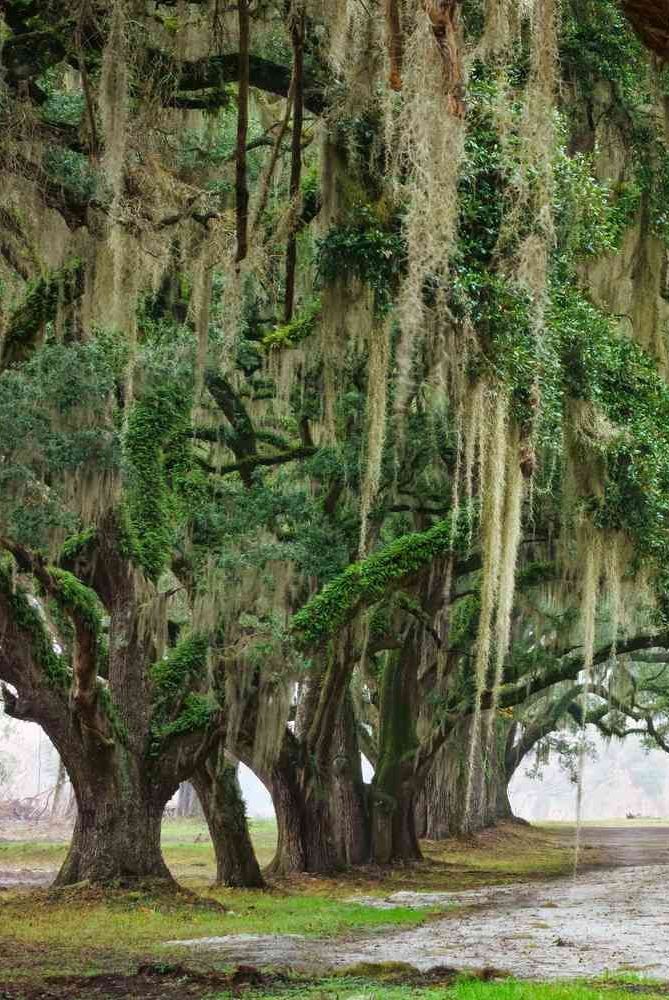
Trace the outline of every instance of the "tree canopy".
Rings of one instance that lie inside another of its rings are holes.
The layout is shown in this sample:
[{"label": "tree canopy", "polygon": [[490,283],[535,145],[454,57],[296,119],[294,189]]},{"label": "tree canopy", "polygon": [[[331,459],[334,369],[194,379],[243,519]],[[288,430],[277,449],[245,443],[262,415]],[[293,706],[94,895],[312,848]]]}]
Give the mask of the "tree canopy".
[{"label": "tree canopy", "polygon": [[[666,679],[646,667],[669,648],[669,285],[669,85],[665,2],[430,0],[419,3],[84,0],[68,3],[7,0],[2,14],[0,312],[0,669],[9,714],[41,724],[58,749],[78,797],[77,829],[60,880],[169,877],[158,848],[161,811],[181,780],[194,780],[219,845],[221,878],[259,884],[230,758],[250,765],[272,791],[281,833],[274,871],[308,870],[418,856],[417,809],[436,781],[453,788],[454,825],[470,829],[496,812],[483,790],[490,761],[505,781],[524,754],[558,728],[593,722],[609,734],[639,728],[666,748]],[[371,788],[362,781],[361,750],[376,768]]]}]

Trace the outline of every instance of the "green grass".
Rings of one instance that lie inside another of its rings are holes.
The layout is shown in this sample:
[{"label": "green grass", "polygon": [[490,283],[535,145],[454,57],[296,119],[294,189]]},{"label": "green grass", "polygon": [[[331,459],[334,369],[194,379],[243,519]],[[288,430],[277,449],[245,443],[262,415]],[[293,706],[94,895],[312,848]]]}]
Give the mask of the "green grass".
[{"label": "green grass", "polygon": [[[204,885],[214,880],[216,868],[214,854],[206,825],[202,820],[170,820],[163,823],[162,844],[167,863],[181,883]],[[27,869],[43,871],[57,870],[66,855],[67,842],[63,839],[56,841],[43,840],[23,841],[0,841],[0,869]],[[274,852],[276,843],[276,823],[272,820],[253,820],[250,825],[257,856],[261,865],[269,864]]]},{"label": "green grass", "polygon": [[[168,941],[245,933],[271,934],[278,933],[324,937],[366,932],[387,925],[412,927],[432,918],[431,912],[400,907],[388,910],[362,907],[346,900],[357,893],[387,895],[398,890],[450,891],[561,874],[570,870],[572,852],[545,832],[517,826],[504,827],[468,840],[425,845],[425,861],[392,869],[367,868],[341,873],[332,877],[296,876],[276,881],[269,892],[210,889],[215,872],[214,853],[204,823],[197,821],[166,821],[163,831],[164,854],[180,884],[223,905],[226,910],[194,905],[191,897],[152,898],[142,894],[102,893],[89,889],[73,893],[71,898],[23,888],[0,893],[0,978],[33,977],[68,973],[132,971],[141,960],[173,959],[210,966],[213,957],[195,955],[166,946]],[[66,851],[65,843],[0,841],[0,870],[56,871]],[[253,822],[252,835],[262,865],[271,859],[277,832],[272,821]]]},{"label": "green grass", "polygon": [[140,893],[107,893],[98,897],[92,891],[51,897],[44,893],[7,893],[0,905],[0,973],[8,977],[29,974],[51,975],[64,972],[80,972],[83,964],[92,971],[131,969],[141,958],[178,956],[191,960],[192,953],[165,945],[168,941],[249,933],[271,934],[276,933],[324,937],[387,926],[415,926],[430,918],[429,912],[400,907],[381,911],[316,895],[230,890],[213,890],[206,895],[225,906],[226,910],[196,905],[189,899],[159,899]]},{"label": "green grass", "polygon": [[[511,825],[486,832],[465,841],[459,840],[423,844],[425,862],[392,869],[357,869],[332,878],[300,880],[291,878],[284,883],[293,891],[326,892],[333,896],[350,895],[356,892],[381,895],[400,890],[457,891],[495,884],[558,876],[569,872],[573,864],[571,845],[565,838],[556,839],[544,829]],[[162,841],[166,861],[180,883],[199,891],[214,880],[216,868],[213,850],[205,823],[199,820],[171,820],[164,823]],[[56,872],[68,848],[65,842],[54,843],[45,841],[0,841],[0,870],[14,868]],[[251,824],[251,833],[260,864],[264,866],[272,859],[276,843],[276,826],[273,820],[254,820]]]},{"label": "green grass", "polygon": [[[550,984],[514,981],[483,982],[464,977],[452,985],[419,987],[414,983],[406,985],[385,985],[366,980],[347,977],[340,977],[326,980],[314,986],[297,985],[267,993],[252,993],[254,1000],[264,1000],[284,998],[294,1000],[358,1000],[631,1000],[633,994],[623,988],[613,989],[595,984],[564,983]],[[643,993],[648,1000],[659,997],[664,994]],[[231,994],[217,994],[217,1000],[228,1000]]]}]

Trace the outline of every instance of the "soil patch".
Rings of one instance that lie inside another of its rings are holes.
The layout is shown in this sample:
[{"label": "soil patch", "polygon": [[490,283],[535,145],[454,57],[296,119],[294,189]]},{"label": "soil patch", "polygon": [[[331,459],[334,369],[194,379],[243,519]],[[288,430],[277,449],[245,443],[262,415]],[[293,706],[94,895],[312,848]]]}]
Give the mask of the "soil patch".
[{"label": "soil patch", "polygon": [[[580,870],[585,870],[590,867],[628,867],[669,865],[669,829],[668,825],[644,826],[631,825],[627,827],[608,827],[584,826],[581,830],[580,840],[583,851],[579,865]],[[551,829],[550,834],[566,846],[574,844],[574,828],[569,829]]]},{"label": "soil patch", "polygon": [[105,1000],[115,998],[145,998],[149,1000],[173,1000],[180,998],[199,998],[228,990],[234,996],[241,995],[250,988],[255,990],[275,988],[287,980],[281,973],[263,973],[251,966],[240,966],[232,973],[199,972],[180,965],[147,964],[139,968],[136,973],[129,975],[112,975],[51,977],[40,982],[0,984],[0,1000],[63,1000],[74,997],[84,1000]]}]

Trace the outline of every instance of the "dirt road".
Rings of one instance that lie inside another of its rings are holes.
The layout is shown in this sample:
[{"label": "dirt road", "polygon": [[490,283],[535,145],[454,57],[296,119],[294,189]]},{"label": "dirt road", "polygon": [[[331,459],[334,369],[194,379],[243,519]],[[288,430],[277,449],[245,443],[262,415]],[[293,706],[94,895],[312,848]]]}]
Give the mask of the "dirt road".
[{"label": "dirt road", "polygon": [[450,894],[396,893],[384,900],[360,899],[360,905],[433,906],[452,911],[411,930],[384,930],[364,938],[322,942],[291,936],[240,936],[185,942],[190,948],[214,951],[217,959],[263,965],[289,965],[308,969],[345,966],[361,962],[405,962],[423,970],[440,964],[462,969],[491,966],[522,978],[559,978],[592,976],[608,971],[631,970],[661,979],[669,979],[669,895],[665,889],[669,875],[669,828],[632,826],[628,828],[587,828],[582,831],[582,844],[597,848],[597,865],[571,878]]}]

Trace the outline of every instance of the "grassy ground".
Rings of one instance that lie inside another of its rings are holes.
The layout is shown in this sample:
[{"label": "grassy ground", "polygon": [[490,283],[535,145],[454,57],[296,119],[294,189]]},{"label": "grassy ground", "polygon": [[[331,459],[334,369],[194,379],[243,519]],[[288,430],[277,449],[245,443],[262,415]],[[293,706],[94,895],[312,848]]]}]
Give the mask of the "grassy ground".
[{"label": "grassy ground", "polygon": [[[303,1000],[629,1000],[633,995],[628,987],[611,983],[591,984],[566,983],[556,984],[524,983],[510,980],[501,982],[488,982],[472,979],[462,979],[449,986],[443,985],[420,987],[415,984],[395,985],[386,985],[363,979],[345,977],[323,982],[311,988],[297,987],[283,991],[280,995],[286,998],[299,998]],[[641,994],[648,998],[667,996],[663,993],[651,992],[651,986]],[[219,993],[220,1000],[226,996]]]},{"label": "grassy ground", "polygon": [[[399,971],[397,983],[368,968],[346,978],[313,983],[271,979],[238,983],[208,955],[199,956],[166,946],[169,940],[244,933],[292,933],[323,937],[366,933],[383,925],[416,925],[432,918],[431,912],[400,908],[379,910],[361,907],[347,900],[358,893],[387,895],[400,889],[459,890],[568,873],[573,857],[564,837],[513,824],[469,840],[425,845],[425,861],[387,871],[370,868],[332,878],[298,877],[275,882],[266,893],[210,889],[215,870],[213,853],[204,825],[195,821],[172,821],[164,826],[164,851],[171,868],[187,892],[179,896],[157,897],[142,893],[100,892],[89,887],[59,893],[18,887],[0,892],[0,999],[21,1000],[36,998],[178,997],[227,998],[242,992],[256,1000],[270,996],[311,1000],[409,1000],[562,1000],[593,1000],[604,995],[614,1000],[624,996],[610,987],[548,987],[519,984],[452,983],[452,974],[434,984],[405,969]],[[0,842],[0,871],[55,871],[64,855],[66,844],[24,840]],[[276,834],[273,822],[255,822],[251,830],[261,863],[268,862],[273,852]],[[169,963],[188,962],[189,970],[169,970]],[[153,971],[137,975],[137,968],[148,963]]]},{"label": "grassy ground", "polygon": [[[552,877],[568,872],[572,863],[569,844],[544,830],[511,824],[479,835],[472,839],[423,844],[425,859],[423,863],[386,870],[370,868],[357,870],[335,879],[290,879],[281,884],[286,888],[332,894],[350,894],[355,891],[383,895],[403,889],[414,889],[452,891],[524,880],[535,877]],[[215,860],[206,825],[198,820],[173,820],[163,824],[163,846],[166,860],[177,878],[183,885],[199,890],[215,878]],[[66,854],[66,841],[0,839],[0,869],[22,869],[34,872],[56,871]],[[253,841],[261,865],[266,865],[272,858],[276,842],[276,828],[273,820],[253,820],[251,826]]]},{"label": "grassy ground", "polygon": [[599,982],[589,983],[539,983],[492,980],[485,975],[464,977],[446,970],[424,975],[407,974],[404,981],[384,982],[383,977],[353,973],[319,981],[299,979],[279,974],[261,974],[246,966],[231,972],[188,973],[183,967],[146,967],[134,976],[105,976],[85,978],[62,978],[37,984],[25,982],[13,984],[0,992],[3,1000],[110,1000],[122,997],[149,1000],[234,1000],[242,996],[246,1000],[632,1000],[635,995],[657,1000],[667,997],[666,989],[659,984]]}]

